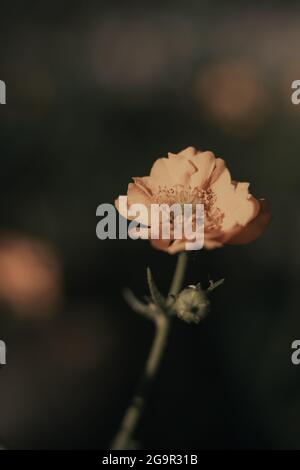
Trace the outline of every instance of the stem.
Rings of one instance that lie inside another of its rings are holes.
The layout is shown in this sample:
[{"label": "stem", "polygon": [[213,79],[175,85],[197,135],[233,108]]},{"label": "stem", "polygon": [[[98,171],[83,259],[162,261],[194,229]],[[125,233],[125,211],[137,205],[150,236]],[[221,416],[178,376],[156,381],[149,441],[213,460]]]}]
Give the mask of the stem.
[{"label": "stem", "polygon": [[187,262],[187,253],[185,252],[181,252],[178,257],[177,263],[171,286],[170,288],[169,295],[173,295],[176,296],[179,292],[181,289],[184,278]]},{"label": "stem", "polygon": [[156,319],[156,331],[153,343],[147,360],[146,365],[135,395],[124,417],[119,430],[112,444],[111,449],[114,450],[125,450],[131,447],[133,440],[133,436],[144,408],[150,385],[152,383],[165,348],[170,326],[170,319],[163,315],[159,315]]},{"label": "stem", "polygon": [[[155,324],[156,328],[154,340],[141,378],[135,395],[129,407],[126,412],[120,427],[111,445],[111,450],[124,450],[128,449],[132,446],[134,434],[142,414],[150,388],[159,366],[166,346],[170,328],[170,318],[164,313],[158,312],[155,316]],[[180,291],[182,284],[187,260],[186,253],[181,253],[178,258],[177,264],[170,290],[170,294],[175,295]]]}]

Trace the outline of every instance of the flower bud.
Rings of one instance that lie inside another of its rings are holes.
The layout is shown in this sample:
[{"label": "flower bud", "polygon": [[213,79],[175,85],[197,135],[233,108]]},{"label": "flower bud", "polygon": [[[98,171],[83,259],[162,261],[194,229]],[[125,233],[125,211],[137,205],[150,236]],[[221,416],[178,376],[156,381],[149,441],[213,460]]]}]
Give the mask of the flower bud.
[{"label": "flower bud", "polygon": [[204,291],[201,289],[200,284],[196,286],[189,286],[182,291],[178,296],[173,307],[175,313],[179,318],[188,323],[199,323],[201,319],[203,319],[207,312],[209,302]]}]

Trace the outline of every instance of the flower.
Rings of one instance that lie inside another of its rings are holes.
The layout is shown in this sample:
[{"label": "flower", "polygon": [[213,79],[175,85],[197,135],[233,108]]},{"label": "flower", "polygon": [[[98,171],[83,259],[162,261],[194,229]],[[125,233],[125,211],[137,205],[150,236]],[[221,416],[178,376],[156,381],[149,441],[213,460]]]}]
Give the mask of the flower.
[{"label": "flower", "polygon": [[[189,147],[177,154],[169,153],[167,158],[160,158],[155,161],[149,176],[132,178],[134,182],[128,185],[127,198],[128,211],[132,204],[144,204],[150,212],[151,204],[166,204],[170,206],[175,203],[186,204],[204,204],[204,247],[208,249],[220,247],[226,244],[242,244],[250,242],[259,237],[265,230],[271,219],[269,204],[265,199],[256,199],[249,192],[249,183],[232,181],[230,173],[223,159],[215,157],[214,153],[210,151],[199,151],[192,147]],[[151,239],[152,245],[156,248],[172,254],[186,250],[186,238],[176,239],[171,234],[170,239]],[[123,210],[118,198],[114,203],[121,214],[130,219],[127,212]],[[147,225],[151,229],[151,220]]]}]

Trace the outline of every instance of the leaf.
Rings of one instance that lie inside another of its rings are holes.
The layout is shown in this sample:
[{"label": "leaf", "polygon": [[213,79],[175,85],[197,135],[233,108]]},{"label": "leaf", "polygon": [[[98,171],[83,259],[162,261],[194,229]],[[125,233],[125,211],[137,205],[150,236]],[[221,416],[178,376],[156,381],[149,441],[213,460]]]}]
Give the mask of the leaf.
[{"label": "leaf", "polygon": [[165,308],[166,304],[165,298],[164,297],[160,292],[156,285],[151,271],[149,267],[147,267],[147,279],[149,288],[153,302],[158,306],[163,309]]},{"label": "leaf", "polygon": [[210,292],[214,290],[218,287],[224,283],[225,279],[226,278],[223,278],[215,282],[211,281],[210,280],[210,284],[208,288],[207,287],[207,292]]},{"label": "leaf", "polygon": [[149,308],[149,305],[144,303],[140,301],[130,289],[126,288],[123,291],[123,296],[125,300],[132,309],[134,311],[145,316],[146,317],[153,320],[154,317]]}]

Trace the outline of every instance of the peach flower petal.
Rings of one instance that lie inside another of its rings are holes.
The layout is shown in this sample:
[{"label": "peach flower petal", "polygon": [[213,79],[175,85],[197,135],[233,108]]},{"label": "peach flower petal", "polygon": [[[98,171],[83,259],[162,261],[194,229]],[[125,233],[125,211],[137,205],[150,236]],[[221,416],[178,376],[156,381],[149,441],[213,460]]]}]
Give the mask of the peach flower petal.
[{"label": "peach flower petal", "polygon": [[144,218],[143,214],[137,217],[128,215],[128,213],[124,209],[122,204],[120,204],[119,197],[115,202],[115,206],[121,215],[126,218],[130,220],[134,219],[143,224],[148,225],[148,223],[150,216],[151,199],[138,185],[134,183],[130,183],[128,186],[127,198],[127,211],[129,210],[132,204],[142,204],[146,206],[148,210],[148,214],[147,218]]},{"label": "peach flower petal", "polygon": [[214,193],[220,193],[220,196],[222,196],[222,192],[231,189],[231,176],[229,171],[227,167],[225,166],[222,170],[219,175],[214,177],[214,181],[210,186],[210,187]]},{"label": "peach flower petal", "polygon": [[270,203],[264,199],[259,199],[260,209],[258,215],[248,224],[244,227],[235,235],[228,240],[228,243],[233,244],[245,244],[255,240],[265,231],[271,220]]},{"label": "peach flower petal", "polygon": [[151,170],[149,180],[152,191],[158,192],[161,187],[173,187],[177,185],[187,185],[189,182],[190,175],[194,172],[194,168],[190,162],[186,159],[178,158],[171,159],[173,158],[162,158],[157,160],[154,164]]},{"label": "peach flower petal", "polygon": [[226,169],[226,165],[224,160],[220,158],[216,158],[215,163],[215,167],[211,176],[210,182],[211,186],[214,182],[216,182],[219,177],[221,176],[222,172]]},{"label": "peach flower petal", "polygon": [[153,197],[152,192],[150,188],[150,184],[149,177],[133,177],[133,180],[136,185],[144,192],[146,193],[148,197]]},{"label": "peach flower petal", "polygon": [[240,183],[232,182],[231,180],[229,171],[225,168],[221,173],[218,179],[211,186],[211,188],[214,192],[216,197],[215,206],[220,210],[223,215],[222,230],[226,231],[230,230],[238,224],[242,226],[246,224],[256,216],[259,209],[259,205],[255,198],[251,197],[248,190],[249,186],[249,183]]},{"label": "peach flower petal", "polygon": [[172,154],[175,155],[176,155],[180,157],[183,157],[189,160],[189,159],[193,159],[194,156],[199,152],[195,147],[191,146],[189,146],[177,154]]},{"label": "peach flower petal", "polygon": [[204,247],[207,249],[213,249],[222,247],[224,245],[220,241],[212,239],[205,239],[204,243]]},{"label": "peach flower petal", "polygon": [[209,151],[204,152],[198,152],[193,158],[193,163],[197,167],[197,171],[191,176],[190,183],[191,187],[193,188],[197,187],[202,188],[207,184],[213,172],[216,163],[216,159],[213,153]]},{"label": "peach flower petal", "polygon": [[171,242],[170,240],[160,239],[151,239],[150,241],[152,246],[157,249],[162,251],[166,251],[167,253],[170,244]]},{"label": "peach flower petal", "polygon": [[136,184],[131,182],[128,186],[127,196],[128,198],[128,204],[129,208],[132,204],[143,204],[148,207],[149,206],[150,208],[151,200],[147,193]]},{"label": "peach flower petal", "polygon": [[169,246],[167,250],[168,253],[171,254],[175,254],[180,252],[185,251],[186,247],[186,241],[177,239],[172,243]]}]

